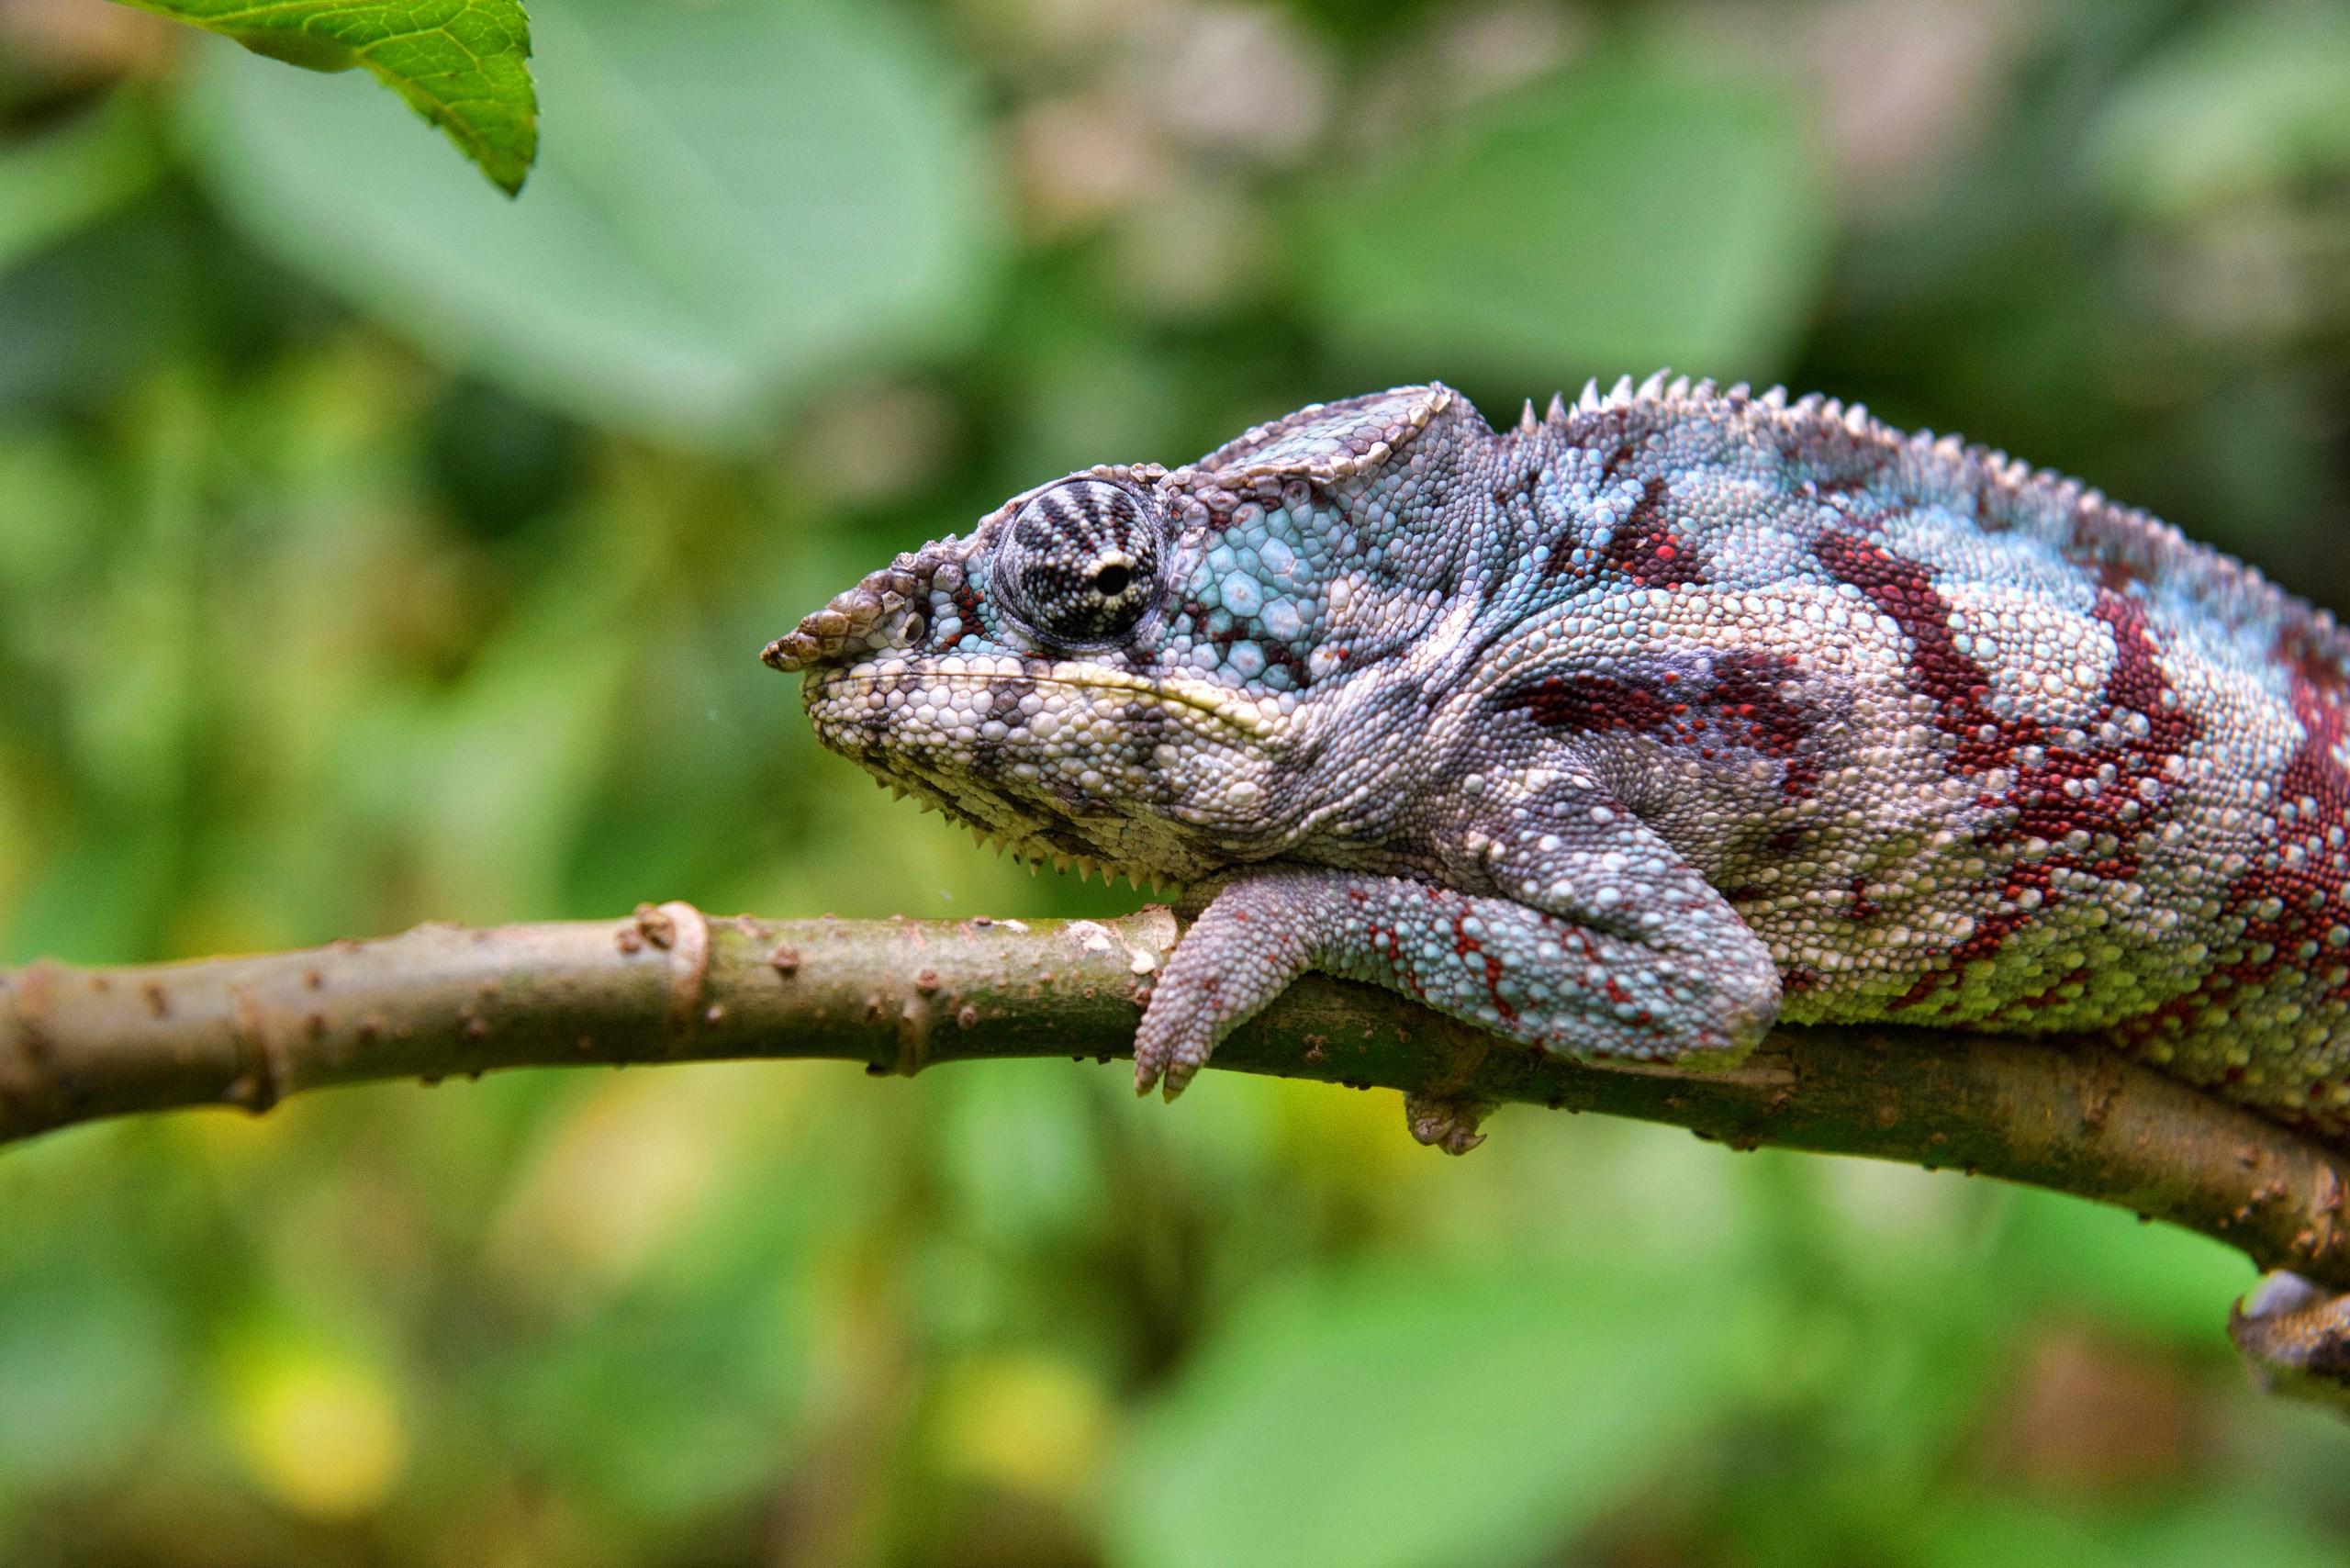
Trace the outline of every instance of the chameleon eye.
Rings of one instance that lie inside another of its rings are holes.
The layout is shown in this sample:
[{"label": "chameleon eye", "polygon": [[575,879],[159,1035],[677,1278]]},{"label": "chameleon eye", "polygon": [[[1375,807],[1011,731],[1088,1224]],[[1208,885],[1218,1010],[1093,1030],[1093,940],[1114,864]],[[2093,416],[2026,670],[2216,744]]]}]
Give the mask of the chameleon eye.
[{"label": "chameleon eye", "polygon": [[1046,645],[1072,650],[1112,646],[1128,637],[1158,600],[1164,532],[1158,510],[1147,498],[1122,484],[1091,477],[1068,480],[1035,496],[1021,509],[998,548],[991,577],[995,592],[1020,625]]}]

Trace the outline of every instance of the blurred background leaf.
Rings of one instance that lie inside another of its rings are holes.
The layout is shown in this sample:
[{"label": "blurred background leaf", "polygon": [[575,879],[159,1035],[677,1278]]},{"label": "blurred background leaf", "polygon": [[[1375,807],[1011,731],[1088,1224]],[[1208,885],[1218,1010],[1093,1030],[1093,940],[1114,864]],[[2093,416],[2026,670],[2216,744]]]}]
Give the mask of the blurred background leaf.
[{"label": "blurred background leaf", "polygon": [[1381,167],[1328,193],[1310,257],[1312,294],[1354,355],[1398,378],[1435,374],[1516,386],[1539,381],[1562,364],[1665,364],[1704,366],[1726,381],[1775,370],[1814,297],[1829,235],[1826,196],[1798,100],[1784,83],[1766,76],[1742,80],[1657,55],[1599,59],[1519,90],[1386,156]]},{"label": "blurred background leaf", "polygon": [[134,98],[122,95],[106,98],[59,127],[13,143],[0,152],[0,268],[35,252],[135,198],[153,185],[161,173],[161,162]]},{"label": "blurred background leaf", "polygon": [[[1187,459],[1258,420],[1406,375],[1453,379],[1506,420],[1519,399],[1657,367],[1824,388],[2074,471],[2350,608],[2350,173],[2335,144],[2333,9],[2156,0],[545,0],[536,11],[546,154],[518,200],[500,199],[370,83],[296,73],[106,0],[0,0],[0,958],[138,959],[319,942],[429,920],[604,915],[666,897],[780,915],[1100,914],[1138,896],[1011,869],[817,747],[757,647],[870,566],[1074,465]],[[305,1096],[262,1120],[212,1114],[82,1130],[0,1155],[0,1562],[48,1565],[1136,1568],[1265,1561],[1736,1568],[2333,1562],[2350,1554],[2350,1429],[2250,1395],[2220,1327],[2251,1271],[2227,1249],[2071,1201],[1890,1166],[1729,1151],[1660,1130],[1512,1108],[1469,1160],[1413,1146],[1394,1096],[1211,1074],[1175,1109],[1134,1101],[1116,1068],[1037,1060],[878,1081],[813,1064],[521,1076]]]},{"label": "blurred background leaf", "polygon": [[1205,1350],[1177,1397],[1151,1415],[1116,1482],[1112,1548],[1122,1561],[1167,1568],[1505,1563],[1535,1560],[1551,1541],[1585,1528],[1739,1400],[1733,1368],[1752,1330],[1753,1297],[1717,1305],[1681,1278],[1580,1270],[1483,1273],[1443,1271],[1331,1281],[1260,1305]]},{"label": "blurred background leaf", "polygon": [[533,12],[548,113],[544,151],[530,190],[509,207],[392,129],[388,106],[344,82],[269,70],[248,55],[215,50],[195,92],[193,124],[222,196],[263,242],[463,364],[576,414],[675,437],[739,442],[763,431],[778,397],[870,359],[969,336],[994,241],[990,172],[966,88],[912,21],[842,0],[742,0],[677,9],[629,0],[542,0]]},{"label": "blurred background leaf", "polygon": [[2153,216],[2181,217],[2215,206],[2261,202],[2350,170],[2350,8],[2332,4],[2250,6],[2215,17],[2149,62],[2104,109],[2089,151],[2099,174],[2118,196]]}]

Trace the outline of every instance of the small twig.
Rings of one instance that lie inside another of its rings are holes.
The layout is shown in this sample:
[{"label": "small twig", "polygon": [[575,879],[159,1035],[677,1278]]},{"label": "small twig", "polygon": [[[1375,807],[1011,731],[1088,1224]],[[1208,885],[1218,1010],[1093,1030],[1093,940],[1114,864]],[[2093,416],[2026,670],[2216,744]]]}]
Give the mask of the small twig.
[{"label": "small twig", "polygon": [[[1179,930],[1163,908],[1104,922],[707,920],[689,905],[670,902],[624,920],[470,929],[442,925],[308,951],[131,969],[84,969],[46,962],[0,975],[0,1142],[108,1115],[219,1103],[262,1111],[282,1097],[323,1085],[523,1067],[753,1058],[862,1059],[878,1075],[992,1058],[1128,1055],[1140,1006]],[[2343,1244],[2350,1157],[2091,1046],[1863,1027],[1782,1028],[1741,1068],[1719,1075],[1597,1067],[1542,1058],[1376,990],[1313,975],[1219,1048],[1216,1067],[1434,1094],[1449,1102],[1522,1102],[1679,1125],[1740,1148],[1771,1145],[1974,1171],[2097,1198],[2222,1239],[2258,1262],[2350,1290],[2350,1249]]]}]

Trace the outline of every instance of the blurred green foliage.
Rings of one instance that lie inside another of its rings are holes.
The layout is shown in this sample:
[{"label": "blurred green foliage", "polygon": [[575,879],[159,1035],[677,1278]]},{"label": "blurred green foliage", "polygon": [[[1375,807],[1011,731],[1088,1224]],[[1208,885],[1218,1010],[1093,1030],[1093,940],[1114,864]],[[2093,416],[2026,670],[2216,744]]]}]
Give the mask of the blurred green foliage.
[{"label": "blurred green foliage", "polygon": [[263,241],[364,300],[384,321],[558,409],[648,433],[757,443],[770,435],[777,395],[809,392],[815,378],[973,335],[994,252],[1000,202],[971,93],[928,29],[851,0],[661,8],[628,0],[542,0],[532,11],[547,114],[544,143],[528,202],[509,203],[424,138],[404,136],[394,101],[228,50],[209,50],[188,101],[192,130],[219,196]]},{"label": "blurred green foliage", "polygon": [[[1454,379],[1505,420],[1522,398],[1656,366],[1818,386],[2079,473],[2345,609],[2344,408],[2350,405],[2350,11],[2165,0],[1248,4],[1206,0],[541,0],[545,158],[519,200],[502,202],[364,79],[306,77],[94,0],[0,0],[0,957],[120,960],[310,943],[426,920],[602,915],[670,896],[777,915],[1104,913],[1135,896],[1013,872],[817,749],[759,644],[891,551],[961,527],[1012,490],[1094,460],[1183,460],[1262,417],[1407,375]],[[2289,1567],[2350,1557],[2350,1436],[2245,1391],[2219,1329],[2250,1270],[2225,1249],[2079,1203],[1890,1167],[1726,1151],[1658,1130],[1513,1110],[1465,1161],[1411,1146],[1393,1096],[1209,1076],[1176,1108],[1134,1103],[1115,1067],[1023,1061],[879,1082],[813,1064],[540,1075],[308,1096],[259,1121],[213,1113],[89,1128],[0,1154],[0,1560],[13,1564],[867,1564],[1143,1568],[1510,1564]]]}]

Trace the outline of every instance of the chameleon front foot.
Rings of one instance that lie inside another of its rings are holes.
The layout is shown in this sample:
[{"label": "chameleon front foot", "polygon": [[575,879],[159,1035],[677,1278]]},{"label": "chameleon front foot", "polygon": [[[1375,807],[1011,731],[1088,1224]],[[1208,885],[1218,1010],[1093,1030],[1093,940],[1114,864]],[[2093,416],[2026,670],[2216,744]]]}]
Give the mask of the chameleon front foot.
[{"label": "chameleon front foot", "polygon": [[1498,1107],[1493,1102],[1448,1096],[1414,1093],[1406,1096],[1404,1110],[1407,1125],[1413,1137],[1421,1145],[1441,1148],[1446,1153],[1457,1156],[1465,1154],[1485,1141],[1485,1135],[1478,1129],[1484,1119]]},{"label": "chameleon front foot", "polygon": [[1137,1031],[1135,1056],[1136,1093],[1145,1094],[1162,1083],[1165,1098],[1178,1097],[1231,1029],[1266,1006],[1315,961],[1317,898],[1327,873],[1292,873],[1247,879],[1218,891],[1180,941],[1160,976]]},{"label": "chameleon front foot", "polygon": [[2274,1395],[2328,1406],[2350,1416],[2350,1294],[2333,1295],[2300,1275],[2280,1271],[2266,1275],[2250,1296],[2232,1310],[2228,1328],[2257,1387]]},{"label": "chameleon front foot", "polygon": [[[1223,886],[1169,957],[1136,1036],[1137,1092],[1163,1084],[1169,1099],[1179,1093],[1231,1029],[1260,1010],[1308,968],[1383,986],[1453,1017],[1558,1056],[1727,1066],[1746,1053],[1769,1025],[1780,995],[1769,953],[1713,892],[1689,874],[1670,902],[1658,890],[1675,868],[1661,860],[1641,862],[1645,899],[1671,911],[1643,911],[1620,922],[1634,936],[1511,901],[1411,879],[1346,871],[1285,867],[1239,878]],[[1627,874],[1603,866],[1578,884],[1569,867],[1544,891],[1590,885],[1595,911],[1630,902],[1605,878]],[[1461,1129],[1430,1125],[1429,1140],[1465,1148],[1476,1136],[1473,1119]]]}]

